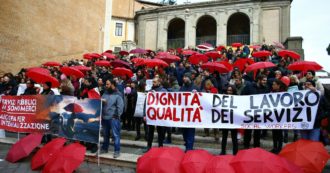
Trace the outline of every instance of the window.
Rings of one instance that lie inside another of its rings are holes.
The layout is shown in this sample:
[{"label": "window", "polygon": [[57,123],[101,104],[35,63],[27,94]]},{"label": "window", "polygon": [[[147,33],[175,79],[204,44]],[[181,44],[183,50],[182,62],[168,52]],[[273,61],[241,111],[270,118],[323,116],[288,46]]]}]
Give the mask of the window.
[{"label": "window", "polygon": [[122,36],[122,32],[123,24],[121,23],[116,23],[115,34],[115,36]]}]

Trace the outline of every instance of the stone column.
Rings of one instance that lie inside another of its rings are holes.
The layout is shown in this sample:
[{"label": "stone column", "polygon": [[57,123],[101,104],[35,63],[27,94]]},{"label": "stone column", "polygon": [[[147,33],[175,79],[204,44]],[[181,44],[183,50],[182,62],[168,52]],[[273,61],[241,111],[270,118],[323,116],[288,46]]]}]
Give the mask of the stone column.
[{"label": "stone column", "polygon": [[219,23],[217,27],[217,45],[226,45],[227,35],[227,27],[228,15],[223,11],[221,12],[216,16],[220,19],[218,19]]},{"label": "stone column", "polygon": [[195,46],[196,40],[196,24],[194,23],[195,19],[194,15],[188,14],[186,14],[185,19],[185,47],[191,46]]},{"label": "stone column", "polygon": [[252,21],[251,28],[251,35],[250,39],[251,37],[250,44],[252,44],[261,43],[260,36],[261,35],[259,35],[261,31],[260,28],[260,22],[261,18],[260,20],[261,11],[259,7],[255,8],[253,8],[252,11],[252,19],[249,19]]},{"label": "stone column", "polygon": [[167,34],[165,20],[163,17],[158,17],[158,25],[157,32],[158,30],[157,37],[157,47],[155,48],[159,49],[163,49],[161,50],[165,51],[167,50],[166,39],[167,41]]}]

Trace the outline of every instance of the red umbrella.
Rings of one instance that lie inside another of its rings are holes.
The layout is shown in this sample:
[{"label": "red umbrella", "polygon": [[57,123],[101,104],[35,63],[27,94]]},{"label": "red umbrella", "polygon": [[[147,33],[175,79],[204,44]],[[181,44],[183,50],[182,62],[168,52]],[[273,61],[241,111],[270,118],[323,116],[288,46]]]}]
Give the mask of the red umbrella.
[{"label": "red umbrella", "polygon": [[283,148],[279,154],[281,156],[285,158],[293,163],[302,169],[305,173],[308,172],[308,173],[315,172],[322,172],[322,171],[326,164],[329,158],[328,150],[324,147],[322,143],[308,140],[304,140],[302,139],[290,144],[288,144]]},{"label": "red umbrella", "polygon": [[208,58],[209,59],[206,55],[202,54],[195,54],[191,56],[190,56],[188,60],[190,63],[195,65],[200,63],[201,62],[205,63],[208,62]]},{"label": "red umbrella", "polygon": [[58,80],[50,75],[49,72],[47,75],[46,71],[43,71],[29,70],[26,74],[27,77],[31,79],[37,83],[39,83],[43,84],[47,82],[51,82],[52,86],[52,88],[56,88],[60,86],[60,84]]},{"label": "red umbrella", "polygon": [[113,65],[114,69],[116,67],[121,67],[130,68],[130,64],[129,63],[122,60],[117,59],[115,60],[110,63],[112,67]]},{"label": "red umbrella", "polygon": [[233,69],[232,63],[231,65],[229,62],[225,61],[219,61],[215,63],[219,63],[223,65],[230,71],[234,70]]},{"label": "red umbrella", "polygon": [[233,44],[230,46],[234,47],[238,47],[236,48],[243,46],[243,44],[241,43],[231,43]]},{"label": "red umbrella", "polygon": [[241,173],[256,173],[254,172],[263,173],[289,173],[283,163],[280,157],[274,154],[260,148],[252,148],[254,149],[241,150],[238,152],[236,156],[232,160],[230,164],[234,169],[236,172]]},{"label": "red umbrella", "polygon": [[83,65],[79,65],[81,66],[73,66],[71,67],[79,70],[82,72],[91,71],[92,70],[91,67],[87,67]]},{"label": "red umbrella", "polygon": [[278,55],[282,57],[290,57],[297,60],[298,59],[300,59],[300,55],[297,53],[293,51],[287,50],[282,50],[278,52]]},{"label": "red umbrella", "polygon": [[139,65],[143,64],[143,63],[145,59],[143,58],[135,58],[130,61],[133,62],[135,66],[139,66]]},{"label": "red umbrella", "polygon": [[302,168],[299,167],[290,161],[289,161],[285,158],[282,157],[280,158],[283,164],[283,166],[285,166],[289,173],[303,173],[303,172]]},{"label": "red umbrella", "polygon": [[182,50],[181,54],[184,55],[192,55],[197,54],[197,52],[192,50]]},{"label": "red umbrella", "polygon": [[180,164],[184,156],[184,153],[180,148],[176,147],[163,147],[159,148],[151,148],[147,153],[142,156],[138,158],[136,169],[136,173],[181,173],[181,171]]},{"label": "red umbrella", "polygon": [[166,56],[171,54],[168,52],[158,52],[157,55],[159,55]]},{"label": "red umbrella", "polygon": [[95,64],[97,66],[110,66],[110,62],[105,60],[99,60],[101,61],[96,61]]},{"label": "red umbrella", "polygon": [[30,67],[32,68],[28,68],[27,71],[28,72],[34,71],[37,72],[43,73],[49,75],[50,73],[50,71],[48,69],[39,67]]},{"label": "red umbrella", "polygon": [[222,57],[222,54],[220,54],[216,51],[209,51],[211,52],[206,52],[205,55],[213,59],[214,61],[217,60],[217,59]]},{"label": "red umbrella", "polygon": [[245,70],[246,72],[255,71],[255,70],[269,68],[277,66],[271,62],[258,62],[253,64],[252,64],[248,66]]},{"label": "red umbrella", "polygon": [[103,53],[110,53],[110,54],[114,52],[111,50],[107,50]]},{"label": "red umbrella", "polygon": [[252,56],[258,58],[265,57],[269,57],[271,54],[271,52],[267,51],[257,51],[259,52],[254,52],[253,51]]},{"label": "red umbrella", "polygon": [[261,48],[261,46],[259,45],[252,45],[250,46],[249,47],[249,48],[256,49],[257,49],[257,50]]},{"label": "red umbrella", "polygon": [[31,161],[31,169],[34,170],[38,169],[39,168],[46,164],[48,160],[62,149],[64,144],[65,144],[66,140],[65,138],[57,138],[52,140],[41,148],[33,157]]},{"label": "red umbrella", "polygon": [[239,68],[241,72],[245,69],[246,65],[250,65],[254,63],[255,62],[251,59],[247,58],[241,58],[237,60],[236,60],[234,64],[233,65],[234,67],[238,67]]},{"label": "red umbrella", "polygon": [[57,154],[53,157],[51,157],[45,166],[42,172],[45,173],[55,173],[59,172],[66,173],[71,173],[76,169],[79,167],[79,166],[84,160],[86,149],[85,147],[78,143],[74,143],[67,146],[66,146]]},{"label": "red umbrella", "polygon": [[233,167],[229,164],[234,157],[233,155],[226,155],[222,156],[213,156],[211,160],[206,164],[204,173],[235,173],[235,171]]},{"label": "red umbrella", "polygon": [[91,59],[96,58],[94,59],[100,58],[103,56],[97,53],[87,53],[83,55],[83,58],[86,59],[90,60]]},{"label": "red umbrella", "polygon": [[168,54],[166,55],[158,55],[154,58],[159,59],[160,59],[164,61],[169,64],[175,62],[180,61],[181,59],[181,58],[175,55]]},{"label": "red umbrella", "polygon": [[323,67],[317,63],[313,61],[298,61],[293,63],[288,66],[288,69],[292,71],[306,71],[310,70],[317,71],[322,69]]},{"label": "red umbrella", "polygon": [[208,152],[204,150],[189,150],[185,155],[181,163],[182,168],[184,173],[203,173],[205,168],[205,167],[212,157],[212,155]]},{"label": "red umbrella", "polygon": [[23,138],[18,141],[13,145],[12,146],[7,154],[6,159],[9,162],[14,163],[28,156],[41,142],[42,136],[43,136],[42,134],[34,133],[33,134],[29,134],[29,135]]},{"label": "red umbrella", "polygon": [[121,51],[118,53],[122,56],[126,56],[130,54],[126,51]]},{"label": "red umbrella", "polygon": [[197,45],[196,48],[203,50],[210,50],[214,49],[212,45],[208,43],[202,43],[204,44]]},{"label": "red umbrella", "polygon": [[114,54],[108,53],[104,52],[106,53],[102,53],[102,55],[107,57],[107,59],[116,59],[117,58]]},{"label": "red umbrella", "polygon": [[218,51],[223,51],[221,50],[226,49],[226,47],[222,45],[220,45],[215,49]]},{"label": "red umbrella", "polygon": [[133,77],[133,73],[130,69],[119,67],[116,68],[112,70],[112,74],[118,76],[122,76],[127,75],[129,77]]},{"label": "red umbrella", "polygon": [[45,66],[61,66],[61,63],[57,62],[54,62],[50,61],[43,64]]},{"label": "red umbrella", "polygon": [[212,72],[216,71],[220,73],[228,73],[229,71],[224,65],[219,63],[213,62],[208,62],[204,64],[200,67],[203,69],[207,69],[211,72],[214,73]]},{"label": "red umbrella", "polygon": [[143,65],[147,65],[145,66],[150,67],[152,68],[157,66],[166,67],[169,65],[164,61],[160,59],[146,59],[145,61],[144,59]]},{"label": "red umbrella", "polygon": [[84,77],[84,74],[82,72],[75,68],[71,67],[63,67],[59,70],[67,76],[77,76],[75,77],[80,78]]},{"label": "red umbrella", "polygon": [[139,54],[145,54],[149,52],[144,49],[138,48],[134,49],[133,49],[128,53]]},{"label": "red umbrella", "polygon": [[65,110],[69,112],[75,113],[79,113],[83,112],[83,107],[82,109],[81,105],[75,103],[71,103],[67,105],[64,107],[64,111]]}]

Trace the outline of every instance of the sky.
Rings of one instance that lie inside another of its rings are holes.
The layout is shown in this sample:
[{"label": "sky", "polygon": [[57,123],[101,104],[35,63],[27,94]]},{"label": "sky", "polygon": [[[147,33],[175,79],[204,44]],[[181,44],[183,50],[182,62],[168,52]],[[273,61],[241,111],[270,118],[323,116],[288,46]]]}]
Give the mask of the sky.
[{"label": "sky", "polygon": [[[307,0],[293,0],[291,7],[291,36],[299,36],[303,37],[303,47],[305,55],[305,60],[318,62],[326,71],[330,72],[330,57],[327,53],[326,49],[330,43],[330,17],[329,13],[330,9],[330,0],[319,0],[315,1]],[[198,2],[209,1],[211,0],[188,0],[189,3]],[[188,1],[186,0],[176,0],[177,4],[181,4]],[[160,2],[160,0],[149,0],[147,1]]]}]

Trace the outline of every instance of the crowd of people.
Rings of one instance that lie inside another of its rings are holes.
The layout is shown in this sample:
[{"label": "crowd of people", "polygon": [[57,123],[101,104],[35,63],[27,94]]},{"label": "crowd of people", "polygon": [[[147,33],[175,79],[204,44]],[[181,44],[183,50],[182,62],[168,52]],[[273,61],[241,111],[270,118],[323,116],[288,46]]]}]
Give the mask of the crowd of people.
[{"label": "crowd of people", "polygon": [[[235,47],[223,47],[214,49],[220,55],[216,57],[209,57],[208,61],[215,62],[227,62],[234,67],[227,73],[222,73],[200,67],[204,62],[192,63],[188,59],[193,54],[185,54],[183,49],[171,49],[166,53],[158,51],[147,51],[143,53],[131,55],[127,53],[119,54],[115,57],[101,56],[91,57],[86,55],[84,59],[76,59],[64,62],[59,66],[40,66],[49,70],[51,75],[61,83],[58,89],[61,95],[75,96],[79,99],[91,98],[90,91],[95,91],[102,99],[104,104],[102,118],[102,122],[104,142],[101,149],[101,153],[107,153],[111,130],[115,145],[115,153],[114,157],[118,157],[120,153],[120,147],[121,129],[137,131],[135,140],[142,140],[141,129],[142,123],[145,131],[144,138],[147,142],[146,152],[152,147],[155,128],[158,134],[158,146],[172,142],[171,133],[183,133],[186,151],[194,149],[195,133],[195,128],[176,128],[147,125],[144,117],[134,117],[137,100],[138,92],[145,92],[146,80],[152,79],[152,91],[157,92],[199,92],[216,93],[232,95],[246,95],[304,90],[320,91],[322,96],[319,106],[313,130],[294,130],[294,140],[301,138],[319,141],[321,137],[321,121],[329,118],[329,96],[315,74],[315,70],[297,71],[288,70],[288,65],[299,60],[288,56],[282,57],[277,54],[279,49],[271,45],[264,45],[252,48],[246,45]],[[42,87],[42,92],[35,86],[35,82],[26,75],[29,69],[24,68],[16,75],[9,73],[2,75],[0,83],[0,95],[16,95],[20,83],[27,84],[23,95],[30,95],[41,94],[45,95],[54,94],[52,82],[43,82]],[[244,148],[249,148],[253,136],[253,147],[260,147],[260,139],[268,136],[267,130],[219,129],[204,129],[205,136],[210,136],[210,130],[214,133],[215,142],[220,140],[219,132],[222,131],[221,154],[226,154],[227,136],[230,131],[233,145],[233,154],[238,153],[238,136],[243,135],[243,142]],[[284,142],[288,142],[288,130],[272,130],[273,144],[272,152],[279,153]],[[156,58],[160,55],[176,55],[179,59],[168,63],[167,68],[161,65],[151,67],[140,62],[144,60]],[[79,78],[74,75],[65,75],[60,68],[67,67],[84,66],[89,69],[83,71],[85,77]],[[277,66],[270,68],[260,69],[250,72],[245,71],[251,62],[272,62]],[[117,67],[124,67],[133,71],[133,76],[125,75],[113,75],[112,70]],[[259,51],[269,51],[271,55],[263,57],[253,57],[252,54]],[[241,66],[234,66],[236,62],[242,59],[251,60],[246,62]],[[206,54],[205,50],[191,48],[190,52]],[[100,59],[110,62],[110,65],[96,65]],[[111,64],[118,59],[124,63]],[[141,61],[134,61],[139,57]],[[113,52],[107,51],[108,55]]]}]

